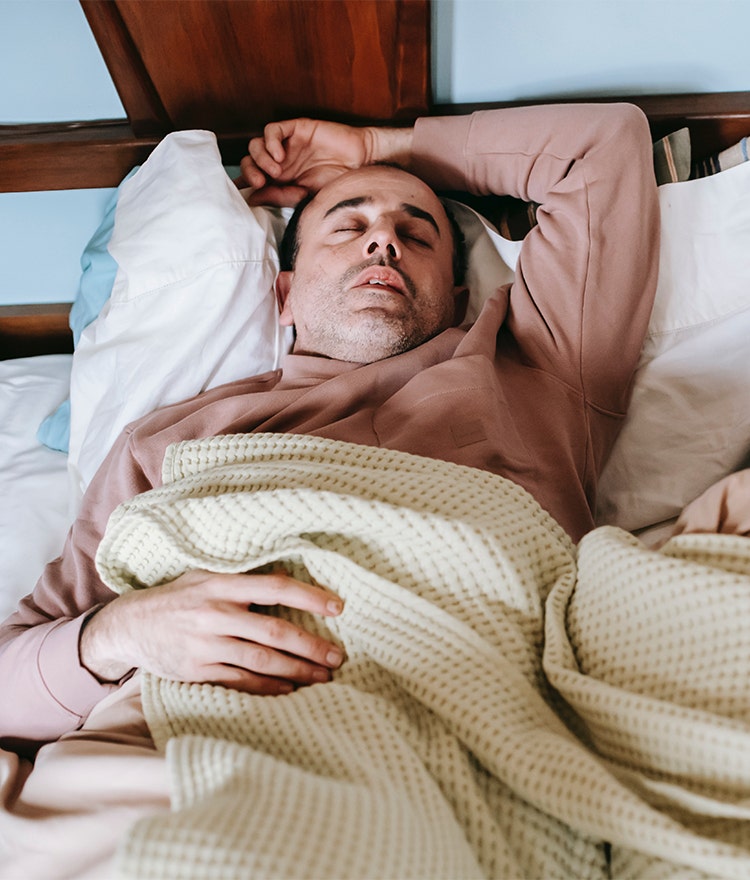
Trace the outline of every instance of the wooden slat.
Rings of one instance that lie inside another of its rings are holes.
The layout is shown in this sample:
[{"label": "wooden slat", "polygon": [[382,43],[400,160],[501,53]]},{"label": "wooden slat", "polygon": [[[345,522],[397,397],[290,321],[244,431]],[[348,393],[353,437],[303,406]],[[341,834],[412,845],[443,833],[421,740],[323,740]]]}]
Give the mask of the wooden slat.
[{"label": "wooden slat", "polygon": [[70,304],[52,304],[17,306],[0,306],[0,360],[42,354],[73,352],[72,336],[68,323]]},{"label": "wooden slat", "polygon": [[156,138],[138,140],[126,123],[116,121],[109,124],[93,123],[72,123],[68,127],[36,126],[5,126],[0,129],[0,192],[15,192],[72,189],[116,186],[133,166],[143,162],[158,141]]},{"label": "wooden slat", "polygon": [[83,10],[115,85],[135,136],[143,137],[162,135],[171,129],[170,120],[130,33],[123,20],[117,4],[111,0],[80,0]]},{"label": "wooden slat", "polygon": [[431,65],[431,2],[425,3],[407,3],[403,5],[398,18],[396,41],[397,49],[394,88],[399,109],[394,115],[394,120],[402,119],[410,121],[429,112],[433,104]]},{"label": "wooden slat", "polygon": [[750,91],[741,92],[667,96],[654,96],[635,100],[649,117],[654,137],[660,137],[684,125],[690,128],[693,160],[700,159],[733,145],[750,133]]},{"label": "wooden slat", "polygon": [[[0,192],[67,189],[116,186],[133,166],[143,162],[158,141],[158,137],[136,138],[128,124],[118,121],[71,124],[67,127],[53,126],[0,126]],[[694,158],[699,159],[735,143],[750,132],[750,91],[714,94],[622,97],[642,107],[650,119],[654,137],[659,137],[684,125],[690,126]],[[236,165],[244,154],[252,129],[244,133],[220,135],[219,140],[224,162]],[[435,105],[435,115],[452,115],[497,107],[518,106],[526,102],[485,102],[469,104]]]},{"label": "wooden slat", "polygon": [[[123,178],[135,165],[142,164],[159,141],[158,137],[136,138],[128,124],[114,121],[105,125],[101,123],[71,123],[67,127],[44,125],[0,126],[0,192],[18,192],[75,189],[117,186]],[[219,138],[220,150],[225,164],[237,164],[246,153],[248,140],[252,132],[240,134],[227,134]]]}]

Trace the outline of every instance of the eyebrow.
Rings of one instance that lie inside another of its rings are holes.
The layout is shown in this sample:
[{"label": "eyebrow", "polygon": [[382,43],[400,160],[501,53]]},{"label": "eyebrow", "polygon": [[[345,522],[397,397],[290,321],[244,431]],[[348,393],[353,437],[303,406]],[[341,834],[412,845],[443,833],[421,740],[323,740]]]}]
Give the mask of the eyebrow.
[{"label": "eyebrow", "polygon": [[[369,204],[373,202],[372,196],[360,196],[342,200],[334,205],[325,212],[324,219],[330,215],[338,211],[358,207],[364,204]],[[416,206],[409,203],[401,203],[401,209],[410,216],[426,221],[432,226],[440,238],[440,231],[437,223],[432,214]]]}]

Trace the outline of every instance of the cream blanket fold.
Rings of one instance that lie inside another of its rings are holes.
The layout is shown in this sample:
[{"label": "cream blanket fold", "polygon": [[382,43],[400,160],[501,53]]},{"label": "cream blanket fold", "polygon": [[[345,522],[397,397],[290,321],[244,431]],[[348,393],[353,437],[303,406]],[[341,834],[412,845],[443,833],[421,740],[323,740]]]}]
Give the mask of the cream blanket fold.
[{"label": "cream blanket fold", "polygon": [[[596,878],[608,876],[606,840],[624,876],[748,876],[744,774],[748,734],[743,718],[714,718],[715,705],[692,708],[692,692],[677,681],[692,640],[666,639],[672,662],[660,694],[640,693],[641,628],[650,614],[631,615],[619,578],[640,589],[642,578],[625,563],[610,571],[606,543],[584,590],[576,579],[576,552],[562,530],[524,490],[498,476],[402,453],[301,436],[241,435],[186,442],[169,449],[164,466],[164,486],[123,505],[114,513],[96,559],[104,580],[117,591],[156,585],[195,567],[238,573],[281,562],[293,576],[323,584],[346,601],[340,618],[321,620],[292,611],[284,615],[343,644],[348,658],[331,683],[300,689],[287,697],[255,697],[214,686],[181,684],[144,675],[143,704],[156,744],[166,752],[172,778],[173,812],[140,822],[126,834],[119,855],[121,875],[142,878],[472,878]],[[647,680],[662,679],[662,661],[649,631]],[[669,630],[674,591],[666,590],[661,627]],[[705,563],[692,560],[685,564],[710,580]],[[741,771],[734,777],[735,748],[742,745]],[[576,709],[576,716],[549,685],[551,680]],[[731,685],[744,701],[747,687],[733,679]],[[643,550],[645,560],[673,559]]]}]

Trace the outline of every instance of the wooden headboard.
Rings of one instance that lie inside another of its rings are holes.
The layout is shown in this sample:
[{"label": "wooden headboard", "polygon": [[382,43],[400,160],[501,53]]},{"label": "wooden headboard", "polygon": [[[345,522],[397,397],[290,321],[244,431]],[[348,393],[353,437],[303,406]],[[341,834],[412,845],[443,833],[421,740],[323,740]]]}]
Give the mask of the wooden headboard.
[{"label": "wooden headboard", "polygon": [[243,156],[248,139],[270,121],[303,115],[355,122],[408,122],[430,111],[429,0],[154,0],[80,0],[127,115],[127,119],[61,124],[0,127],[0,191],[24,191],[116,186],[129,170],[144,159],[165,134],[178,129],[205,128],[217,133],[225,161],[231,164]]},{"label": "wooden headboard", "polygon": [[[244,155],[248,139],[268,121],[302,115],[359,123],[409,124],[420,115],[460,114],[513,103],[434,104],[430,89],[430,0],[111,0],[80,0],[127,114],[127,120],[103,120],[44,125],[0,126],[0,191],[27,191],[116,186],[133,166],[142,162],[162,137],[172,130],[203,127],[216,132],[225,163],[234,164]],[[639,105],[648,115],[655,138],[687,125],[690,130],[695,159],[731,145],[750,132],[750,91],[693,95],[621,96]],[[68,304],[0,307],[0,357],[72,350],[67,322]]]}]

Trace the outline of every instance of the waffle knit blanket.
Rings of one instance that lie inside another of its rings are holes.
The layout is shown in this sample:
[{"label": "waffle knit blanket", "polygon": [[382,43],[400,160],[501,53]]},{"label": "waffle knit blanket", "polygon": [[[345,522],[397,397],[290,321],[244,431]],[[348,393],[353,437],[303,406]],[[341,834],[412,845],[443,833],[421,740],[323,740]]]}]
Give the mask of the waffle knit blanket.
[{"label": "waffle knit blanket", "polygon": [[142,878],[553,878],[750,876],[750,626],[750,541],[724,536],[681,536],[657,554],[626,533],[607,527],[589,534],[576,551],[560,527],[518,486],[492,474],[400,453],[309,437],[259,434],[191,441],[169,448],[164,466],[164,485],[121,506],[113,516],[96,560],[105,581],[118,592],[163,583],[194,567],[238,573],[280,563],[294,576],[326,585],[346,601],[342,616],[324,621],[290,610],[285,615],[343,644],[348,658],[332,681],[279,697],[256,697],[213,686],[178,683],[144,675],[143,708],[158,748],[165,750],[172,781],[173,812],[139,822],[125,834],[118,857],[122,876]]}]

